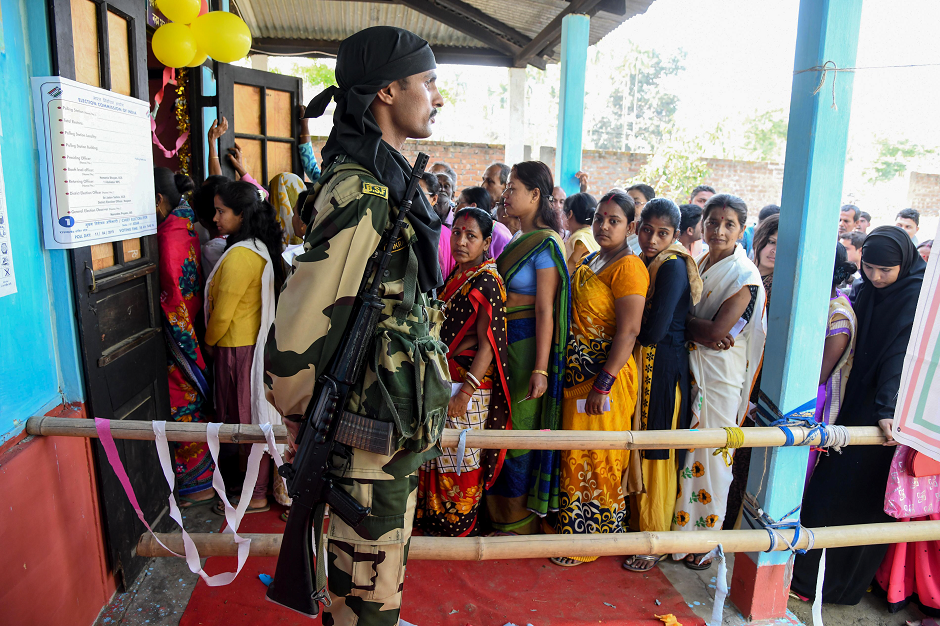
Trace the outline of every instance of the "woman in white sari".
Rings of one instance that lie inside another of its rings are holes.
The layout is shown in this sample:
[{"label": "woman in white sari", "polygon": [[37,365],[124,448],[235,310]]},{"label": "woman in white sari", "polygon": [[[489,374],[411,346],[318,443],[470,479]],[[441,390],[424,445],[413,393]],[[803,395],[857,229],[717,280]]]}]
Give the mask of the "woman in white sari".
[{"label": "woman in white sari", "polygon": [[[735,244],[745,228],[747,209],[744,201],[734,195],[720,194],[711,197],[703,210],[705,240],[710,249],[696,260],[703,282],[703,296],[693,308],[687,322],[692,380],[691,428],[715,428],[739,426],[747,412],[752,385],[761,366],[765,335],[765,294],[759,271],[741,246]],[[679,475],[679,490],[673,525],[674,530],[720,529],[724,518],[728,493],[732,480],[732,468],[723,455],[713,456],[711,449],[696,449],[687,454]],[[699,562],[703,555],[676,554],[690,569],[710,568],[711,561]]]}]

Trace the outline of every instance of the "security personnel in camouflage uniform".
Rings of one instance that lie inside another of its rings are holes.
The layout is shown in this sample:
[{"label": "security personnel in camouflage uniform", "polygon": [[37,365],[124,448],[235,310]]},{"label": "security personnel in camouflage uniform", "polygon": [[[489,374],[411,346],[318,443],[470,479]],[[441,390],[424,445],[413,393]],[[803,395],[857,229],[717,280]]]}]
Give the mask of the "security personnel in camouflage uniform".
[{"label": "security personnel in camouflage uniform", "polygon": [[[351,36],[340,45],[336,66],[337,87],[330,87],[308,104],[307,117],[321,116],[331,98],[337,101],[333,128],[322,154],[326,167],[306,202],[302,214],[308,226],[303,253],[296,256],[280,297],[266,355],[268,398],[282,414],[293,434],[312,396],[317,377],[326,371],[350,318],[358,294],[373,270],[369,260],[386,247],[385,235],[395,220],[411,166],[399,152],[405,139],[429,137],[434,116],[443,102],[435,84],[435,60],[427,43],[406,30],[376,26]],[[438,339],[443,312],[430,293],[442,283],[438,261],[439,219],[420,190],[408,219],[408,227],[393,244],[393,256],[382,282],[385,308],[363,376],[352,392],[337,439],[354,447],[352,460],[335,481],[372,512],[364,524],[373,539],[362,537],[335,515],[330,517],[328,535],[329,606],[323,613],[323,626],[396,626],[399,620],[404,573],[416,502],[417,468],[441,453],[439,442],[450,394],[445,347]]]}]

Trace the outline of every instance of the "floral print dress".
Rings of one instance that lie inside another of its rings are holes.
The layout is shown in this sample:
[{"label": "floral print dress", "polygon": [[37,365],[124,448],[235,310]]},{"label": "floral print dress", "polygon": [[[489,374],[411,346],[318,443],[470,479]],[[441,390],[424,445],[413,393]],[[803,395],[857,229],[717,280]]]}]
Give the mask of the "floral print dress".
[{"label": "floral print dress", "polygon": [[[194,229],[196,215],[184,199],[159,225],[157,236],[160,255],[160,300],[165,333],[170,404],[170,419],[180,422],[207,422],[205,411],[209,390],[206,378],[206,365],[201,352],[195,329],[195,323],[203,305],[200,250],[199,238]],[[175,470],[179,493],[184,495],[201,491],[211,486],[213,464],[206,443],[192,442],[173,443]]]}]

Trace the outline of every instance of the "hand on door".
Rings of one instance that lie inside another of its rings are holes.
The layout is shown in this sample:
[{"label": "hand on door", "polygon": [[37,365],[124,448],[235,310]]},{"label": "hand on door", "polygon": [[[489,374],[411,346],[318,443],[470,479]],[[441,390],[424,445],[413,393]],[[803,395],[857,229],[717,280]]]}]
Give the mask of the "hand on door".
[{"label": "hand on door", "polygon": [[240,146],[236,142],[233,148],[229,148],[227,157],[232,166],[237,172],[240,178],[245,176],[248,172],[242,161],[242,154]]}]

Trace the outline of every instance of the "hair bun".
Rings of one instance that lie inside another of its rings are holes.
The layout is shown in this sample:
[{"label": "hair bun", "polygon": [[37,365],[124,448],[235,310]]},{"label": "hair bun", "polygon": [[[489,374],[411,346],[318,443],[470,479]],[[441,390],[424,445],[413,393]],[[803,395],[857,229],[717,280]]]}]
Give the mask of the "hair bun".
[{"label": "hair bun", "polygon": [[859,269],[854,263],[848,262],[844,262],[837,265],[835,268],[833,276],[833,285],[838,285],[843,283]]},{"label": "hair bun", "polygon": [[183,174],[174,174],[174,182],[176,187],[180,194],[184,194],[195,190],[195,185],[193,181],[190,177]]}]

